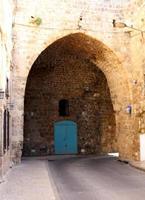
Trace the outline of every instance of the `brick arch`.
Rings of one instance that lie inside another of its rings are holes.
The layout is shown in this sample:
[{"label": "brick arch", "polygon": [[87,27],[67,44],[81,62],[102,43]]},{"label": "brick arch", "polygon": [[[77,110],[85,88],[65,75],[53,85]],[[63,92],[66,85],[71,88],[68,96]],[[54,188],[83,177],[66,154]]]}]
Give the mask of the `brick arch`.
[{"label": "brick arch", "polygon": [[[132,90],[131,85],[129,81],[128,73],[119,60],[113,51],[100,41],[82,33],[73,33],[75,34],[70,34],[61,38],[60,38],[53,42],[48,46],[46,41],[44,49],[40,54],[34,63],[39,59],[41,60],[51,59],[56,59],[55,54],[56,51],[60,56],[66,56],[64,55],[75,56],[85,60],[85,62],[91,62],[97,66],[104,74],[107,80],[109,86],[111,97],[112,103],[114,108],[116,120],[116,132],[118,140],[118,147],[120,154],[121,159],[138,159],[139,155],[138,151],[138,147],[136,143],[136,138],[134,124],[134,119],[126,113],[126,109],[128,105],[132,104]],[[30,66],[32,66],[35,59],[36,55],[29,62]],[[29,68],[27,72],[29,73],[31,69]],[[27,79],[24,85],[26,86]],[[54,51],[55,48],[55,52]]]}]

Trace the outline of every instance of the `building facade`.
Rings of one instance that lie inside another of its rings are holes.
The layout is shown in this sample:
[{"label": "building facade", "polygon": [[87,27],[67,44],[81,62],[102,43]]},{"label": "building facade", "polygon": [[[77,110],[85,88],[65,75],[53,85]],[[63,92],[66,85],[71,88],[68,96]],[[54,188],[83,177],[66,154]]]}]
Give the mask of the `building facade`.
[{"label": "building facade", "polygon": [[[61,1],[57,0],[53,1],[38,1],[19,0],[11,2],[0,0],[4,3],[9,3],[10,11],[5,13],[12,13],[9,17],[3,16],[7,20],[2,22],[10,29],[5,31],[7,34],[7,39],[1,38],[1,52],[7,52],[0,57],[8,63],[1,63],[1,91],[5,93],[0,105],[1,107],[1,140],[0,144],[1,152],[0,156],[2,169],[6,169],[5,165],[8,166],[13,163],[20,163],[22,154],[26,156],[55,154],[56,140],[62,136],[56,134],[55,127],[61,122],[72,122],[76,124],[77,140],[77,153],[96,154],[112,152],[119,152],[120,159],[125,160],[144,160],[144,144],[143,146],[145,129],[144,125],[145,105],[145,82],[144,72],[145,64],[144,43],[145,15],[144,17],[145,2],[140,0],[121,0],[117,1],[113,0],[101,0]],[[66,149],[72,144],[72,140],[68,137],[69,131],[73,129],[65,125],[65,136],[66,143],[62,143],[63,153],[70,153]],[[3,150],[5,146],[9,146],[7,151]],[[2,10],[4,11],[7,6],[3,5]],[[5,131],[5,120],[6,122],[6,134]],[[63,131],[62,125],[59,130]],[[1,32],[3,29],[3,25],[1,25]],[[2,46],[6,46],[6,51]],[[3,138],[5,134],[7,139]],[[8,54],[8,58],[4,57]]]},{"label": "building facade", "polygon": [[10,76],[10,69],[12,58],[12,25],[13,17],[12,13],[13,9],[13,5],[12,2],[8,1],[2,1],[4,0],[0,1],[0,177],[6,172],[10,165],[10,127],[9,129],[10,121],[10,95],[11,91],[10,82],[11,81]]}]

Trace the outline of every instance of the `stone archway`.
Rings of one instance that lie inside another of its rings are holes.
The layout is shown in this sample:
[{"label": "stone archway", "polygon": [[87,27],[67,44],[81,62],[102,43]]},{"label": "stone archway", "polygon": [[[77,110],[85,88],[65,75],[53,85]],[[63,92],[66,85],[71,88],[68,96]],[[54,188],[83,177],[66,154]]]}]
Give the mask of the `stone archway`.
[{"label": "stone archway", "polygon": [[[43,60],[51,62],[53,60],[57,60],[61,57],[75,58],[84,62],[90,63],[98,68],[103,72],[107,80],[108,85],[110,90],[110,94],[116,121],[116,128],[117,144],[121,159],[138,159],[138,144],[136,139],[137,137],[134,133],[136,132],[134,122],[135,119],[129,114],[126,111],[127,106],[132,104],[132,97],[131,88],[130,84],[128,80],[128,74],[114,53],[107,47],[103,43],[84,34],[80,33],[74,33],[76,34],[71,34],[59,39],[53,43],[41,53],[41,59],[37,59],[34,64],[37,63],[37,67],[39,67],[39,64],[46,66],[46,63],[43,63]],[[20,148],[19,150],[15,150],[20,152]]]},{"label": "stone archway", "polygon": [[[110,152],[115,151],[117,147],[115,130],[116,128],[115,116],[111,100],[109,88],[105,76],[101,70],[89,61],[78,57],[69,55],[61,56],[56,52],[56,48],[52,48],[52,50],[57,57],[57,59],[54,58],[46,60],[41,58],[41,54],[32,67],[28,77],[25,94],[24,125],[24,144],[23,153],[25,156],[36,155],[47,155],[53,153],[51,145],[55,143],[54,136],[54,126],[55,122],[72,120],[77,123],[78,129],[78,153],[84,152],[85,153],[91,153]],[[65,132],[66,137],[65,140],[71,138],[67,130]],[[68,152],[67,148],[64,148],[62,143],[63,153]],[[74,145],[69,143],[68,147]],[[47,55],[49,58],[49,53]]]}]

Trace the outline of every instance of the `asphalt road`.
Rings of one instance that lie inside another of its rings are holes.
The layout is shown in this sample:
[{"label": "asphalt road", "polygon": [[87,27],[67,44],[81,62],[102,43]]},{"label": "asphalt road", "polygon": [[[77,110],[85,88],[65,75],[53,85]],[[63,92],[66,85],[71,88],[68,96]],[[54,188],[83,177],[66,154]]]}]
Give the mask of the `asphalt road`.
[{"label": "asphalt road", "polygon": [[94,156],[90,157],[74,158],[65,158],[57,159],[59,158],[49,159],[48,164],[49,170],[56,195],[58,200],[145,200],[145,172],[140,171],[124,163],[118,161],[114,158],[98,158]]}]

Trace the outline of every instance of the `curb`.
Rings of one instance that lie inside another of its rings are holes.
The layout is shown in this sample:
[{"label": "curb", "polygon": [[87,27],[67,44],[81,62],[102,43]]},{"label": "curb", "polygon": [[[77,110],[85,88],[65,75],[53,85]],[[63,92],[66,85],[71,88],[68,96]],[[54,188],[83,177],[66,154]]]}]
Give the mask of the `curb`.
[{"label": "curb", "polygon": [[141,171],[144,171],[145,173],[145,167],[138,166],[141,164],[139,164],[135,163],[137,164],[130,162],[129,161],[129,165]]}]

